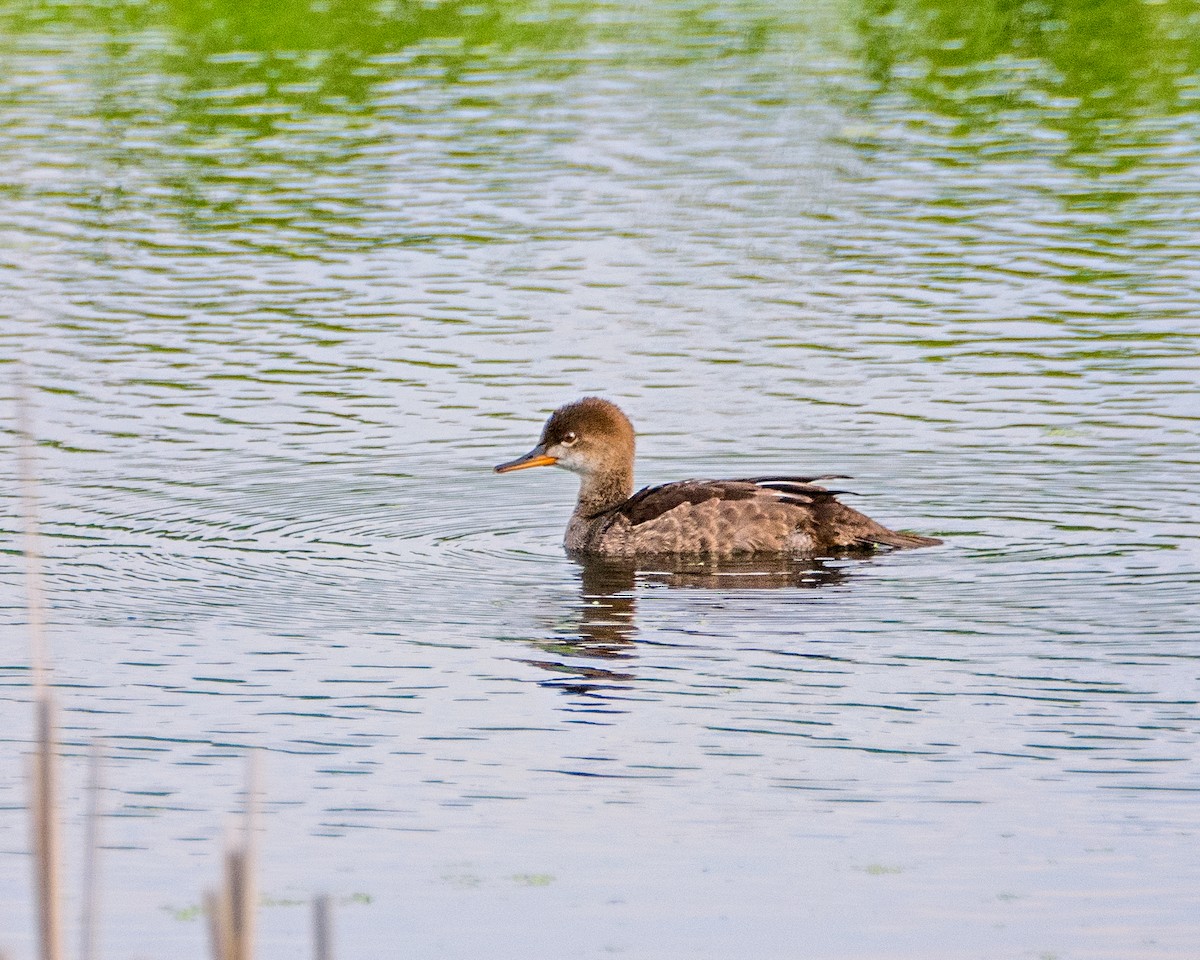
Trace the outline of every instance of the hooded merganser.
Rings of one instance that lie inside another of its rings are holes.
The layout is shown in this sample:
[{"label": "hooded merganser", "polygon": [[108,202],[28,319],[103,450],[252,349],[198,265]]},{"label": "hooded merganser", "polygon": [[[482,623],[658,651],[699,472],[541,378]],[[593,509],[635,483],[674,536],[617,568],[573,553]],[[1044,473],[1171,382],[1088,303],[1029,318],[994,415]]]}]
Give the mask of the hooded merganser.
[{"label": "hooded merganser", "polygon": [[817,485],[815,481],[846,478],[836,475],[802,477],[776,476],[729,480],[687,480],[647,487],[633,494],[634,432],[631,422],[615,404],[597,397],[588,397],[560,407],[548,418],[537,445],[526,455],[495,467],[497,474],[540,466],[558,466],[581,475],[577,504],[567,527],[564,544],[570,554],[627,557],[663,555],[697,555],[717,558],[775,554],[806,555],[883,546],[903,548],[937,545],[941,540],[892,531],[835,499],[839,492]]}]

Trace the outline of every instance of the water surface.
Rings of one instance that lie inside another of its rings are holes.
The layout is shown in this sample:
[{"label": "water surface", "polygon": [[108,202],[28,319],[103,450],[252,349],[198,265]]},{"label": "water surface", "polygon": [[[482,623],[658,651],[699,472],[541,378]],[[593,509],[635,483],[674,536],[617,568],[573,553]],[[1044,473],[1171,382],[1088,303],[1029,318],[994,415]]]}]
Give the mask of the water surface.
[{"label": "water surface", "polygon": [[[337,896],[340,954],[446,957],[796,957],[993,957],[1191,957],[1200,931],[1197,562],[1200,18],[1193,3],[954,4],[947,2],[702,3],[234,4],[176,0],[151,4],[8,4],[0,16],[0,254],[6,290],[2,356],[23,359],[34,387],[55,665],[64,717],[69,840],[81,837],[86,743],[101,736],[107,757],[103,942],[108,956],[205,956],[199,897],[219,874],[219,839],[237,807],[246,748],[262,747],[265,785],[263,957],[307,950],[306,897],[325,890]],[[617,399],[640,427],[639,481],[781,472],[852,474],[855,505],[888,524],[945,538],[938,550],[719,571],[579,567],[559,547],[575,481],[555,470],[494,477],[489,466],[527,450],[550,408],[587,392]],[[0,592],[8,641],[0,658],[0,949],[32,956],[23,780],[33,725],[12,453],[4,459],[5,543]]]}]

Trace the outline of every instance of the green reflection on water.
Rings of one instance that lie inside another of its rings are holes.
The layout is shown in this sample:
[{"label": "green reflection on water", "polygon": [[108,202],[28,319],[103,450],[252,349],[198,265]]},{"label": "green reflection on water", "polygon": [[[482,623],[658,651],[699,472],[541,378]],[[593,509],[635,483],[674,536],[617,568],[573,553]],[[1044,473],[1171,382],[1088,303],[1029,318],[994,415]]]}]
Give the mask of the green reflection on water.
[{"label": "green reflection on water", "polygon": [[[349,0],[238,3],[234,0],[172,0],[168,20],[178,44],[167,62],[168,68],[187,78],[185,90],[194,97],[193,113],[214,122],[271,126],[271,116],[282,107],[318,112],[360,109],[370,103],[379,85],[406,76],[428,83],[454,83],[469,65],[504,60],[514,49],[531,51],[530,61],[543,63],[545,50],[578,46],[584,31],[578,17],[539,11],[536,4],[517,2],[449,2],[436,4],[405,2],[366,4]],[[205,98],[216,91],[229,91],[241,105],[253,99],[275,110],[223,110]]]},{"label": "green reflection on water", "polygon": [[[778,112],[837,90],[854,90],[850,110],[887,114],[916,129],[937,129],[925,152],[934,163],[984,165],[1015,155],[1045,155],[1064,168],[1097,175],[1133,172],[1180,134],[1180,122],[1154,122],[1196,108],[1200,94],[1200,7],[1192,0],[827,0],[804,6],[761,0],[717,4],[695,0],[651,5],[525,0],[448,0],[444,2],[321,0],[163,0],[159,2],[50,3],[39,0],[0,7],[0,57],[24,35],[55,34],[64,70],[93,94],[71,104],[99,121],[104,133],[88,145],[98,165],[110,171],[70,203],[97,206],[95,227],[116,213],[161,203],[193,229],[233,231],[252,223],[294,228],[323,240],[353,245],[369,233],[380,192],[398,181],[387,160],[410,149],[435,121],[433,136],[451,144],[436,161],[453,171],[530,169],[549,141],[579,135],[580,117],[558,130],[545,119],[564,99],[559,81],[592,69],[601,80],[635,71],[647,102],[695,86],[695,98],[734,92]],[[1117,207],[1146,185],[1098,181],[1062,201],[1091,209]],[[390,243],[423,244],[440,235],[436,224],[390,224]],[[457,231],[463,242],[494,240],[485,226]],[[732,79],[730,86],[696,86],[700,77]],[[873,143],[850,141],[869,158]],[[123,174],[138,170],[152,187]],[[296,243],[271,246],[286,254]]]},{"label": "green reflection on water", "polygon": [[[376,209],[376,192],[397,179],[387,169],[390,158],[412,147],[406,136],[431,119],[448,124],[436,136],[458,141],[451,167],[470,168],[473,154],[504,160],[505,136],[473,127],[471,113],[517,125],[536,94],[512,105],[493,82],[498,72],[520,71],[525,82],[546,85],[579,68],[588,5],[546,5],[533,0],[363,3],[350,0],[167,0],[161,3],[16,3],[0,11],[0,58],[14,37],[43,38],[44,53],[70,44],[76,53],[62,59],[63,71],[93,94],[69,104],[99,121],[99,135],[75,147],[100,172],[99,181],[70,201],[99,230],[120,213],[152,212],[166,195],[165,208],[193,230],[235,233],[249,226],[290,228],[331,239],[327,227],[339,232],[342,245],[357,245]],[[428,243],[429,229],[399,227],[393,240],[399,243]],[[262,250],[292,256],[298,244],[259,238]],[[47,124],[63,105],[47,97]]]},{"label": "green reflection on water", "polygon": [[[546,52],[578,49],[586,34],[587,5],[549,5],[531,0],[447,0],[439,3],[399,0],[365,3],[354,0],[167,0],[157,3],[13,3],[0,11],[3,32],[18,34],[48,30],[87,32],[102,38],[113,68],[157,69],[183,79],[181,94],[200,98],[196,113],[238,125],[261,125],[267,130],[280,105],[320,112],[353,109],[369,103],[377,85],[407,74],[426,82],[454,82],[469,62],[501,67],[517,53],[520,64],[546,66]],[[205,100],[217,91],[225,102],[262,104],[260,111],[224,109]],[[562,70],[571,66],[566,59],[554,65]]]},{"label": "green reflection on water", "polygon": [[[1147,151],[1162,144],[1162,134],[1139,120],[1198,108],[1196,76],[1200,63],[1200,8],[1191,0],[980,0],[971,4],[952,0],[866,0],[856,22],[862,38],[863,66],[877,96],[901,90],[928,112],[954,119],[963,138],[989,131],[1022,112],[1066,137],[1070,147],[1059,155],[1065,164],[1098,171],[1121,171],[1139,163]],[[1028,135],[1028,127],[1013,133]]]},{"label": "green reflection on water", "polygon": [[[840,45],[839,21],[861,35],[861,63],[855,66],[882,91],[904,88],[930,109],[977,123],[1016,104],[1052,108],[1059,97],[1077,114],[1096,121],[1148,110],[1159,112],[1195,107],[1194,99],[1181,96],[1181,89],[1193,90],[1200,61],[1200,7],[1192,0],[881,0],[826,0],[799,14],[791,4],[761,0],[718,6],[706,0],[648,6],[528,0],[447,0],[440,2],[333,0],[166,0],[156,3],[11,3],[0,11],[6,32],[29,32],[52,27],[99,32],[115,45],[109,51],[118,58],[156,33],[164,42],[147,44],[164,71],[183,77],[188,92],[233,91],[232,99],[282,103],[320,112],[368,106],[377,85],[407,75],[425,82],[456,82],[467,65],[551,72],[577,69],[580,51],[600,43],[621,47],[675,47],[646,58],[662,65],[710,60],[716,70],[728,55],[756,56],[797,43],[797,34],[824,30],[828,48]],[[247,111],[202,110],[236,124],[250,122]],[[621,59],[616,49],[605,49],[604,58]],[[269,124],[270,110],[253,120]]]}]

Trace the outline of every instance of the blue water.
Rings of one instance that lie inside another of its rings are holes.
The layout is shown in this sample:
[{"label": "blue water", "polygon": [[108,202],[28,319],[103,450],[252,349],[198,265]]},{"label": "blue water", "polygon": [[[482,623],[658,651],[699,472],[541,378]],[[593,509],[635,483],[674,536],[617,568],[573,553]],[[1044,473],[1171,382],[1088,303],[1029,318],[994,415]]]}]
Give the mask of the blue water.
[{"label": "blue water", "polygon": [[[102,738],[105,767],[100,938],[105,956],[207,956],[201,896],[219,877],[221,840],[240,805],[247,749],[260,747],[263,787],[261,957],[308,951],[310,896],[335,896],[337,956],[449,957],[1192,958],[1200,931],[1197,533],[1200,152],[1195,12],[1186,4],[1100,3],[1019,14],[997,5],[817,3],[803,12],[758,0],[745,4],[308,7],[12,5],[0,17],[0,263],[8,293],[0,335],[7,370],[21,357],[32,387],[55,680],[62,721],[69,917],[77,905],[88,742]],[[639,482],[789,471],[850,473],[855,505],[889,525],[945,538],[939,549],[747,571],[585,570],[560,549],[575,480],[551,470],[495,477],[489,467],[529,449],[550,409],[587,392],[615,398],[639,427]],[[24,763],[33,739],[26,612],[12,444],[3,473],[0,690],[0,951],[33,956]]]}]

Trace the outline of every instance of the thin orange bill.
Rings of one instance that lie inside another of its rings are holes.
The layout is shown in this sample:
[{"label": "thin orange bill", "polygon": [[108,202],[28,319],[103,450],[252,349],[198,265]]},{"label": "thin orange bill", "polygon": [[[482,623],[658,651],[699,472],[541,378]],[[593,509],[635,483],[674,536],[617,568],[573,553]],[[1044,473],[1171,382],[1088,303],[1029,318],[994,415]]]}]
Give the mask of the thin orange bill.
[{"label": "thin orange bill", "polygon": [[557,464],[557,458],[545,454],[543,446],[539,445],[523,456],[516,459],[496,466],[493,472],[500,473],[505,473],[523,469],[545,466],[551,466]]}]

